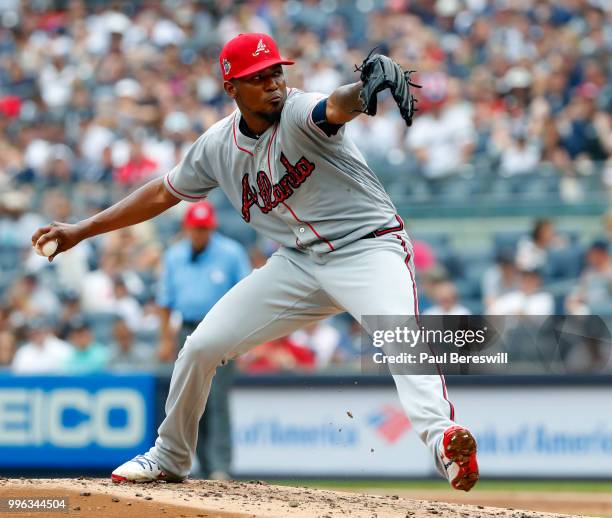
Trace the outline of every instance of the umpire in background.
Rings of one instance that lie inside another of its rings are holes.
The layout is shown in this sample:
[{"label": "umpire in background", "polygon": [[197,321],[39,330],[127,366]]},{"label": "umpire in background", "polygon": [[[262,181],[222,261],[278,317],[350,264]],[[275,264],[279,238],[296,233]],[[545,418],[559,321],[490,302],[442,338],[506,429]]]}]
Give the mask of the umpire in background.
[{"label": "umpire in background", "polygon": [[[185,215],[183,223],[186,238],[170,247],[164,255],[157,302],[160,307],[161,321],[160,343],[158,353],[161,361],[170,362],[175,359],[177,342],[181,348],[186,339],[220,298],[252,270],[246,250],[237,242],[214,231],[217,225],[214,209],[210,203],[202,201],[190,205]],[[232,452],[229,404],[229,392],[232,383],[234,366],[232,361],[218,367],[212,385],[205,412],[199,426],[197,453],[203,476],[212,479],[228,479]],[[182,321],[178,337],[170,316],[175,312],[181,315]]]}]

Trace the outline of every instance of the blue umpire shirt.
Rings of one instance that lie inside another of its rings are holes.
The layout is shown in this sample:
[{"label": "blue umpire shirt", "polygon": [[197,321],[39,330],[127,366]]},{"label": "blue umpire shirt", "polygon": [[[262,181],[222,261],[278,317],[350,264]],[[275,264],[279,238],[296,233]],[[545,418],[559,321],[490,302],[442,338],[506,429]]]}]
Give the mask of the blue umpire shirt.
[{"label": "blue umpire shirt", "polygon": [[250,261],[245,249],[237,242],[218,233],[213,233],[206,248],[194,257],[191,242],[188,238],[173,245],[164,253],[162,274],[159,284],[157,303],[161,306],[180,312],[184,322],[199,322],[220,298],[251,271]]}]

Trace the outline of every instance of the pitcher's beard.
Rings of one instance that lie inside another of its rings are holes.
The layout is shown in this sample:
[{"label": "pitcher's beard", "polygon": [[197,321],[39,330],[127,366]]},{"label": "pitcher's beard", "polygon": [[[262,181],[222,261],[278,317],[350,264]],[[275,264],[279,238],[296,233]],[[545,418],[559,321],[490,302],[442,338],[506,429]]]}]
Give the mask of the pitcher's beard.
[{"label": "pitcher's beard", "polygon": [[280,121],[281,118],[282,108],[281,106],[277,111],[271,112],[256,112],[256,115],[262,119],[272,124],[274,124]]}]

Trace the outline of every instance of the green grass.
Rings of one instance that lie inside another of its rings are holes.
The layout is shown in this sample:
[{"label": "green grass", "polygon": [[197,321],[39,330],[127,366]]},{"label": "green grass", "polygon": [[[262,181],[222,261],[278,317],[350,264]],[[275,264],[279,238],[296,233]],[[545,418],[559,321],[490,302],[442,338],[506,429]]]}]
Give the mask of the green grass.
[{"label": "green grass", "polygon": [[[612,481],[549,481],[545,480],[505,481],[492,481],[480,480],[476,489],[483,491],[523,491],[546,492],[612,492]],[[314,488],[333,489],[379,489],[400,490],[427,489],[432,490],[449,488],[448,484],[442,480],[438,481],[430,480],[419,481],[375,480],[304,480],[300,479],[290,480],[270,480],[271,483],[290,486],[305,486]]]}]

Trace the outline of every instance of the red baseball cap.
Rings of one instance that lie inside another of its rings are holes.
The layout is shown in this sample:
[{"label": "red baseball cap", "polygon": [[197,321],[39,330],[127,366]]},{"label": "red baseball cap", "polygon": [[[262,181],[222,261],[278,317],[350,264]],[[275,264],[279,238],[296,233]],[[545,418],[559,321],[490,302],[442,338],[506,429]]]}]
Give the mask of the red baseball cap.
[{"label": "red baseball cap", "polygon": [[219,60],[222,76],[224,80],[229,80],[235,78],[239,78],[278,64],[283,64],[290,65],[295,63],[281,57],[277,46],[273,38],[266,34],[262,33],[244,33],[237,36],[226,43],[223,48],[220,55]]},{"label": "red baseball cap", "polygon": [[190,205],[184,217],[183,224],[185,228],[203,228],[214,229],[217,227],[217,223],[214,208],[212,204],[206,201],[200,201]]},{"label": "red baseball cap", "polygon": [[0,114],[8,118],[14,118],[20,116],[21,106],[21,99],[17,96],[12,95],[8,95],[0,98]]}]

